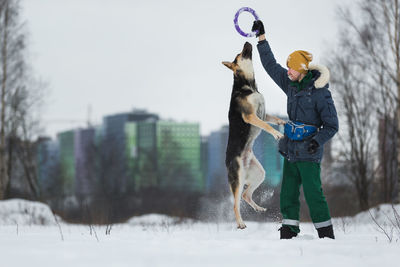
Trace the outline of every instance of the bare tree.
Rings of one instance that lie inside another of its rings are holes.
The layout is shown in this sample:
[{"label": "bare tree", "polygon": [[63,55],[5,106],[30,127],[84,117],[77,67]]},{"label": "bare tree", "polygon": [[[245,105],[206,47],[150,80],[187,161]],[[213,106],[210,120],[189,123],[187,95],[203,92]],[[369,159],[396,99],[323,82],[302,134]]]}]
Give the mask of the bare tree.
[{"label": "bare tree", "polygon": [[[343,161],[349,175],[347,175],[355,187],[357,193],[360,209],[364,210],[369,208],[369,193],[371,182],[373,181],[375,172],[374,167],[376,158],[374,156],[376,152],[373,141],[374,133],[375,121],[370,118],[374,116],[374,101],[373,92],[369,90],[362,77],[358,76],[361,66],[351,61],[349,56],[342,53],[335,55],[330,65],[335,71],[333,72],[332,83],[334,87],[334,93],[339,101],[339,115],[344,119],[341,124],[343,129],[339,135],[341,142],[346,145],[340,147],[340,160]],[[345,124],[343,127],[344,120]]]},{"label": "bare tree", "polygon": [[399,142],[398,138],[396,122],[393,117],[386,113],[387,114],[381,114],[379,120],[379,156],[381,164],[380,163],[378,187],[380,188],[379,193],[379,201],[385,203],[392,203],[396,200],[397,194],[398,181],[396,179],[398,175],[397,170],[398,166],[397,157],[397,143]]},{"label": "bare tree", "polygon": [[342,24],[339,42],[330,57],[330,61],[333,79],[332,84],[337,97],[340,101],[339,115],[343,117],[340,138],[344,145],[341,149],[341,158],[347,167],[351,179],[356,189],[361,210],[368,209],[371,200],[370,191],[371,183],[378,178],[381,179],[383,202],[392,202],[396,184],[395,180],[399,178],[399,166],[400,157],[396,151],[400,151],[398,146],[400,110],[399,100],[400,86],[400,13],[399,0],[366,0],[358,2],[356,12],[351,12],[349,8],[339,9],[339,16]]},{"label": "bare tree", "polygon": [[38,129],[38,107],[43,99],[42,92],[43,84],[37,81],[31,74],[32,73],[26,60],[26,36],[24,24],[20,20],[20,6],[18,0],[0,0],[0,44],[1,48],[0,55],[1,102],[0,117],[0,199],[5,198],[9,189],[14,165],[16,159],[20,162],[19,166],[22,166],[26,180],[33,195],[37,197],[37,182],[33,140]]},{"label": "bare tree", "polygon": [[6,168],[6,160],[5,137],[5,120],[6,104],[5,104],[7,80],[8,76],[8,65],[7,67],[8,59],[9,27],[10,21],[9,17],[10,9],[8,1],[4,0],[0,2],[0,21],[1,25],[0,29],[2,29],[0,33],[1,35],[1,69],[2,73],[1,78],[2,78],[1,87],[1,98],[0,137],[0,199],[3,199],[8,180]]},{"label": "bare tree", "polygon": [[[368,70],[370,74],[371,83],[379,92],[379,96],[376,100],[381,104],[377,107],[380,117],[384,119],[383,136],[397,141],[391,143],[400,151],[398,139],[400,130],[400,61],[400,9],[399,0],[368,0],[359,2],[360,12],[360,16],[363,21],[361,24],[353,17],[347,16],[343,18],[358,39],[358,45],[359,53],[368,59],[370,63]],[[400,179],[400,154],[395,150],[390,153],[386,153],[382,160],[385,165],[382,169],[383,171],[383,181],[384,195],[386,195],[385,202],[391,202],[395,200],[391,196],[390,191],[393,191],[393,175]],[[389,171],[393,166],[393,156],[397,158],[395,166],[397,169],[395,174]],[[398,180],[396,186],[400,185]]]}]

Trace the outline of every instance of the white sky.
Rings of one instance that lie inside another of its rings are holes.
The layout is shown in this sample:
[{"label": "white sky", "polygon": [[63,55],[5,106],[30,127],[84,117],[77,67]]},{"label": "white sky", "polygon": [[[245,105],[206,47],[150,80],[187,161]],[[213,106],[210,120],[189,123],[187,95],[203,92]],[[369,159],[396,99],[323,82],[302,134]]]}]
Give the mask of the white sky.
[{"label": "white sky", "polygon": [[[23,16],[30,33],[29,47],[33,68],[36,74],[49,83],[50,92],[46,97],[46,104],[43,122],[48,135],[54,136],[56,132],[84,125],[88,117],[88,107],[91,106],[91,121],[99,124],[104,115],[129,111],[134,108],[143,108],[159,114],[162,118],[201,123],[201,134],[207,134],[226,123],[233,80],[232,73],[220,62],[233,60],[236,54],[240,52],[245,41],[257,44],[256,38],[243,38],[234,30],[233,19],[235,12],[244,5],[254,8],[265,25],[267,37],[278,61],[284,65],[288,54],[299,49],[310,51],[314,56],[314,63],[323,63],[323,55],[336,39],[337,25],[335,13],[336,4],[345,0],[311,0],[301,1],[291,0],[269,1],[212,0],[192,1],[177,0],[167,1],[148,0],[144,1],[120,0],[22,0]],[[258,86],[266,101],[267,113],[286,114],[286,97],[267,75],[261,65],[255,46],[253,58]],[[253,19],[249,13],[243,13],[239,21],[244,31],[250,31]]]}]

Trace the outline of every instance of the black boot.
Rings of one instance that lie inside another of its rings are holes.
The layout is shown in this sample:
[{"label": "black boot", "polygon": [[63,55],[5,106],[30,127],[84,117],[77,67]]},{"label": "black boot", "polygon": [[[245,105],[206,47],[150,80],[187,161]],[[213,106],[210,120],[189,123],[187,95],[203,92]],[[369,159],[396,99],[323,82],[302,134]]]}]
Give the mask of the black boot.
[{"label": "black boot", "polygon": [[333,239],[335,239],[333,230],[333,226],[331,224],[330,226],[319,228],[317,229],[319,238],[323,238],[327,237]]},{"label": "black boot", "polygon": [[280,239],[292,239],[292,238],[297,236],[297,233],[296,233],[290,229],[290,227],[286,225],[284,225],[279,229],[280,233]]}]

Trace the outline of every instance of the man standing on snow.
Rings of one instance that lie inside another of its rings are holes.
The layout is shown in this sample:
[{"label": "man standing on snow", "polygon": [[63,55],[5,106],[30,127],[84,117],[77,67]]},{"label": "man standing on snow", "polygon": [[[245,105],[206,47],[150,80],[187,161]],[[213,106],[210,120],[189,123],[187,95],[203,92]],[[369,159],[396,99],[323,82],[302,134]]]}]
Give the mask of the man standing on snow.
[{"label": "man standing on snow", "polygon": [[329,71],[325,66],[310,64],[312,56],[309,52],[298,50],[289,55],[287,62],[288,69],[283,68],[275,59],[268,42],[266,41],[263,23],[259,20],[254,22],[252,31],[258,31],[259,42],[257,46],[263,66],[271,78],[284,92],[287,96],[287,110],[289,121],[285,126],[285,135],[279,142],[279,151],[285,157],[283,168],[283,178],[280,197],[280,208],[283,218],[280,234],[280,239],[290,239],[300,233],[299,222],[299,212],[300,208],[299,195],[300,186],[303,185],[303,190],[312,220],[320,238],[328,237],[334,239],[333,229],[329,210],[321,186],[320,172],[321,168],[320,164],[323,154],[323,145],[334,136],[338,129],[338,118],[331,94],[328,89]]}]

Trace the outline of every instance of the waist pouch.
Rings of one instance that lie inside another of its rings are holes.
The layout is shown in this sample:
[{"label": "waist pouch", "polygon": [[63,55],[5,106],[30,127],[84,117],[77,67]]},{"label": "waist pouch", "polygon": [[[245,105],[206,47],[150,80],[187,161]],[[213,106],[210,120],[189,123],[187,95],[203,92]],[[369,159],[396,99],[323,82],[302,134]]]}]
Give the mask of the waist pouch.
[{"label": "waist pouch", "polygon": [[285,135],[287,135],[289,139],[296,141],[301,141],[317,132],[318,128],[317,127],[312,125],[308,125],[304,123],[296,122],[292,121],[288,121],[284,126],[284,131]]}]

